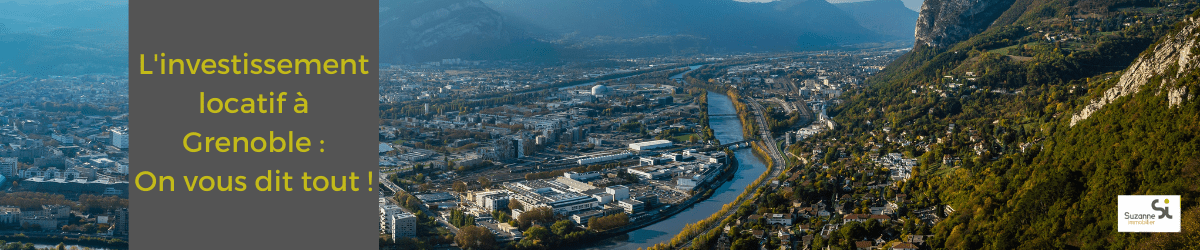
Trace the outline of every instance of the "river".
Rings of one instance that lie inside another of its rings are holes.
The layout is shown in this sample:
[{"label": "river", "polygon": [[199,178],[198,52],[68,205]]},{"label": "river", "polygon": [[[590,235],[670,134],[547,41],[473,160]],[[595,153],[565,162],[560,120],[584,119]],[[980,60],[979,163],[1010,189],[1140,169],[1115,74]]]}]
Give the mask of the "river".
[{"label": "river", "polygon": [[[682,79],[682,76],[687,73],[699,68],[704,65],[698,65],[694,66],[687,66],[688,70],[670,77],[669,79],[675,79],[677,78]],[[574,88],[582,86],[589,86],[597,84],[596,80],[595,81],[587,82],[579,84],[563,87],[558,88],[558,90],[562,90]],[[642,74],[628,76],[612,79],[618,81],[631,77],[640,75]]]},{"label": "river", "polygon": [[684,74],[688,73],[697,69],[703,66],[704,65],[696,65],[692,66],[688,66],[689,69],[687,71],[677,74],[673,76],[669,77],[669,79],[682,79]]},{"label": "river", "polygon": [[[766,166],[748,147],[735,151],[735,155],[738,160],[738,167],[732,180],[728,181],[715,190],[713,194],[709,199],[696,203],[691,207],[667,219],[651,225],[625,234],[586,244],[579,249],[597,250],[646,248],[655,244],[668,241],[681,231],[683,227],[687,224],[696,222],[718,212],[724,205],[733,201],[743,192],[745,188],[761,175],[766,170]],[[708,96],[708,109],[710,127],[714,130],[714,136],[724,143],[743,141],[742,125],[730,98],[726,95],[709,91]]]}]

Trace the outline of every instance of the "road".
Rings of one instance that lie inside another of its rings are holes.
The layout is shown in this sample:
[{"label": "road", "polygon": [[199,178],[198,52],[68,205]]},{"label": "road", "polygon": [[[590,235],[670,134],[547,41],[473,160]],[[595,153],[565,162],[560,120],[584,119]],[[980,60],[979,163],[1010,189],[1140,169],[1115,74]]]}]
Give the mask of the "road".
[{"label": "road", "polygon": [[772,159],[770,160],[777,166],[786,166],[786,161],[782,154],[779,150],[777,142],[771,133],[764,117],[764,109],[758,101],[748,96],[747,101],[753,109],[753,115],[755,115],[756,125],[762,141],[765,145],[764,149]]},{"label": "road", "polygon": [[786,112],[786,113],[790,115],[794,110],[793,105],[781,99],[774,97],[767,99],[769,101],[775,102],[779,104]]}]

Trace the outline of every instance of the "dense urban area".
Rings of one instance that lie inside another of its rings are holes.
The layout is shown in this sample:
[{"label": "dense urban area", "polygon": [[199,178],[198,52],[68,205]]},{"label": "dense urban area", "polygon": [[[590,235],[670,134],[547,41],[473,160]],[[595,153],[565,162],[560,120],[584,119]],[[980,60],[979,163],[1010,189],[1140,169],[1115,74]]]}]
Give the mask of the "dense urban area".
[{"label": "dense urban area", "polygon": [[[921,244],[918,228],[935,222],[943,212],[907,210],[912,205],[896,187],[909,177],[916,160],[898,153],[873,152],[870,165],[847,169],[825,160],[851,157],[824,153],[823,142],[806,142],[815,135],[838,127],[826,114],[826,106],[840,104],[842,93],[861,88],[862,81],[908,49],[892,48],[798,53],[747,54],[700,58],[616,59],[550,68],[451,59],[414,65],[387,65],[380,78],[379,162],[383,189],[380,198],[381,248],[437,248],[441,247],[542,249],[556,247],[579,247],[586,242],[620,234],[670,217],[709,196],[737,170],[733,150],[753,148],[771,167],[753,187],[734,187],[755,197],[739,200],[767,202],[717,214],[738,222],[726,225],[718,238],[701,234],[723,217],[690,224],[679,237],[713,237],[704,243],[728,248],[753,238],[756,246],[808,247],[816,236],[838,235],[846,224],[872,233],[871,245],[891,243]],[[717,141],[709,127],[708,95],[729,95],[740,112],[727,115],[743,122],[747,141]],[[889,222],[893,229],[908,226],[908,234],[881,231]]]},{"label": "dense urban area", "polygon": [[[916,47],[685,57],[611,59],[553,67],[451,59],[422,64],[390,65],[380,77],[380,169],[386,190],[380,197],[381,249],[443,248],[486,249],[947,249],[1148,248],[1189,245],[1188,234],[1136,234],[1115,232],[1116,194],[1195,194],[1195,135],[1195,114],[1176,110],[1195,110],[1195,71],[1186,52],[1199,29],[1195,3],[1164,2],[1158,7],[1112,7],[1103,12],[1053,5],[1017,11],[978,36],[951,39],[917,29]],[[723,206],[697,215],[687,212],[737,177],[756,178]],[[741,141],[721,141],[715,120],[740,120]],[[659,238],[637,230],[683,217],[691,221]],[[741,176],[740,168],[766,165],[759,176]],[[1185,227],[1195,228],[1194,209],[1184,212]],[[730,101],[736,113],[711,113]]]},{"label": "dense urban area", "polygon": [[36,244],[51,246],[64,242],[73,246],[127,247],[128,231],[128,181],[128,77],[102,74],[39,77],[0,74],[0,190],[0,244],[6,249],[32,249]]}]

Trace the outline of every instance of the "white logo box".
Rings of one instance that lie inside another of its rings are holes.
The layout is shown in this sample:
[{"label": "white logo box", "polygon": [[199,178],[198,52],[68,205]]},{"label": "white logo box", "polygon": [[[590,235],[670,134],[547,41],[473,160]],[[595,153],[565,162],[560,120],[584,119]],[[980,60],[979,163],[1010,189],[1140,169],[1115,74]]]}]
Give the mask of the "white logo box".
[{"label": "white logo box", "polygon": [[1179,195],[1118,195],[1118,232],[1180,232],[1182,216],[1181,199]]}]

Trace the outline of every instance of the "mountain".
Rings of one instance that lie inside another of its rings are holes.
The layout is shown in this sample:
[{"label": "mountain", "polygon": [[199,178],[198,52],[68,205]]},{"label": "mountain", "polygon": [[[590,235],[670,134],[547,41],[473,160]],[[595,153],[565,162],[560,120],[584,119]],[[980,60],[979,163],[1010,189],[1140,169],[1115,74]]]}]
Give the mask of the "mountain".
[{"label": "mountain", "polygon": [[916,43],[934,47],[942,46],[956,43],[989,27],[999,16],[1013,5],[1014,0],[928,0],[922,5],[916,28]]},{"label": "mountain", "polygon": [[56,29],[66,28],[83,29],[97,29],[121,32],[128,32],[128,3],[104,3],[92,1],[84,1],[64,2],[51,4],[29,3],[21,3],[13,1],[0,2],[0,23],[3,23],[7,30],[12,33],[33,33],[46,32]]},{"label": "mountain", "polygon": [[90,1],[49,4],[27,4],[9,1],[0,3],[0,72],[42,76],[49,75],[68,75],[98,73],[120,74],[127,71],[128,63],[128,4],[99,3]]},{"label": "mountain", "polygon": [[474,59],[508,59],[553,56],[554,50],[548,44],[529,38],[521,30],[513,28],[505,18],[478,0],[380,0],[379,4],[380,60],[384,62],[397,63],[432,61],[451,58]]},{"label": "mountain", "polygon": [[561,44],[585,49],[592,48],[589,44],[598,43],[608,46],[631,43],[652,47],[656,44],[680,50],[691,47],[701,51],[714,51],[801,50],[855,43],[883,41],[883,37],[859,25],[852,17],[828,2],[821,0],[786,0],[767,3],[751,3],[728,0],[625,0],[598,1],[589,0],[483,0],[491,7],[500,13],[524,25],[526,30],[538,31],[535,36]]},{"label": "mountain", "polygon": [[1157,97],[1165,94],[1168,107],[1175,107],[1192,98],[1193,94],[1189,92],[1188,87],[1196,88],[1185,81],[1195,83],[1195,79],[1185,79],[1200,70],[1195,54],[1199,48],[1196,44],[1199,40],[1196,35],[1200,30],[1200,21],[1194,18],[1189,18],[1180,24],[1181,28],[1178,33],[1169,35],[1147,52],[1146,56],[1140,57],[1122,74],[1114,86],[1106,90],[1071,118],[1069,125],[1073,126],[1101,110],[1108,104],[1113,103],[1123,97],[1135,95],[1143,91],[1153,91]]},{"label": "mountain", "polygon": [[869,1],[840,3],[833,4],[837,7],[850,15],[861,25],[865,28],[874,32],[899,39],[911,39],[914,33],[916,20],[920,14],[904,6],[904,2],[897,0],[873,0]]},{"label": "mountain", "polygon": [[[941,221],[919,234],[934,234],[924,239],[930,249],[1181,249],[1200,244],[1200,182],[1200,102],[1200,67],[1197,62],[1200,25],[1200,3],[1193,1],[1087,0],[930,0],[921,8],[913,50],[888,65],[886,69],[866,80],[864,89],[847,92],[844,104],[831,107],[829,113],[840,127],[829,135],[838,138],[834,146],[867,151],[875,147],[919,158],[911,179],[896,186],[910,198],[909,208],[932,209]],[[1173,212],[1182,218],[1182,233],[1117,233],[1117,195],[1181,195],[1184,211]],[[899,146],[879,138],[905,138],[913,143]]]}]

